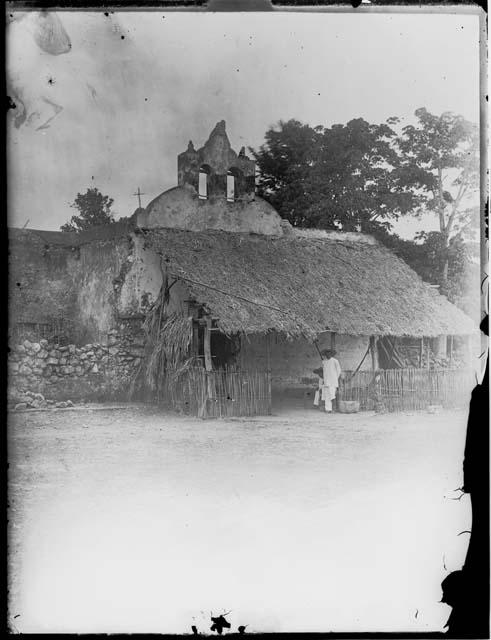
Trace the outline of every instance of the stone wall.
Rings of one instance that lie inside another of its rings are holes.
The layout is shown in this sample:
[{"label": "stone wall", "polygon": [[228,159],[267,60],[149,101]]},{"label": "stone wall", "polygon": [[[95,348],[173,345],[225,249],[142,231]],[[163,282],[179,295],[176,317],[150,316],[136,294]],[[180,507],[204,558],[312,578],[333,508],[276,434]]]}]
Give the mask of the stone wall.
[{"label": "stone wall", "polygon": [[85,330],[85,338],[87,342],[101,341],[108,331],[115,326],[117,315],[119,311],[119,294],[127,273],[132,265],[132,243],[130,237],[119,238],[89,243],[80,247],[78,263],[70,270],[74,287],[77,297],[78,316],[77,321],[80,328]]},{"label": "stone wall", "polygon": [[[25,392],[43,394],[45,407],[48,400],[54,401],[61,400],[86,401],[128,400],[131,383],[139,370],[144,348],[144,335],[140,326],[137,330],[123,324],[117,329],[110,330],[104,340],[99,343],[61,345],[50,343],[46,340],[35,342],[27,340],[9,347],[8,367],[9,373],[8,398],[10,405],[29,402]],[[32,406],[43,407],[43,400],[39,399]]]},{"label": "stone wall", "polygon": [[10,240],[9,273],[9,322],[11,327],[17,324],[63,325],[65,336],[72,344],[100,342],[110,329],[115,327],[120,316],[140,315],[146,313],[158,295],[162,281],[159,256],[144,246],[143,238],[129,231],[125,234],[84,243],[77,246],[61,244],[50,244],[34,232],[15,231]]},{"label": "stone wall", "polygon": [[72,265],[77,264],[76,253],[69,248],[57,246],[48,246],[34,233],[28,233],[22,230],[16,230],[15,234],[9,234],[9,255],[8,292],[9,322],[46,323],[57,323],[62,320],[67,324],[77,316],[77,301],[72,279],[69,273]]}]

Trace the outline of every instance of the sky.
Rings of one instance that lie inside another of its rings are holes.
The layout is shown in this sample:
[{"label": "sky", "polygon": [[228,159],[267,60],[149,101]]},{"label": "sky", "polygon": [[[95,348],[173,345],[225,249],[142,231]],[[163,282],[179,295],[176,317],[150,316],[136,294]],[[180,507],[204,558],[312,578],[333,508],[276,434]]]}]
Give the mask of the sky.
[{"label": "sky", "polygon": [[[479,27],[477,15],[445,15],[268,13],[112,12],[59,12],[46,18],[36,12],[10,14],[7,30],[7,88],[16,106],[8,115],[8,224],[12,226],[56,230],[76,212],[69,206],[78,193],[95,186],[113,198],[115,217],[130,216],[138,205],[134,192],[141,188],[143,207],[163,191],[177,185],[177,157],[191,139],[197,148],[203,145],[217,121],[224,119],[232,146],[237,152],[242,145],[257,148],[264,140],[265,131],[280,120],[295,118],[307,124],[328,126],[360,117],[376,124],[397,115],[406,123],[413,122],[415,109],[424,106],[435,114],[451,110],[477,123],[479,118]],[[430,218],[398,225],[397,232],[409,238],[420,228],[436,228],[436,221]]]}]

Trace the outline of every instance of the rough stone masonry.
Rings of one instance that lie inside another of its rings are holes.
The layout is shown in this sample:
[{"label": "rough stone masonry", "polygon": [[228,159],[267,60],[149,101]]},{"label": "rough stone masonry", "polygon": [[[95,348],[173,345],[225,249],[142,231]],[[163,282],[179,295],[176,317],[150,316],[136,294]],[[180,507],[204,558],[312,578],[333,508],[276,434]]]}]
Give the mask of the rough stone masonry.
[{"label": "rough stone masonry", "polygon": [[109,331],[103,343],[91,343],[81,346],[73,344],[63,345],[54,344],[45,339],[34,342],[26,339],[10,347],[8,362],[10,381],[8,393],[8,401],[11,407],[24,408],[42,408],[61,400],[128,400],[129,389],[139,370],[142,359],[144,346],[144,336],[135,336],[131,331],[114,329]]}]

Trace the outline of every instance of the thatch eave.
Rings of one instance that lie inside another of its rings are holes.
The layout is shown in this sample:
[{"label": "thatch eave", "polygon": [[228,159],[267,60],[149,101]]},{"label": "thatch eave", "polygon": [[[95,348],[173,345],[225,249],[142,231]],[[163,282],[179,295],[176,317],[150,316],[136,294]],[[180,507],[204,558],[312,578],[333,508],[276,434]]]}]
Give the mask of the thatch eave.
[{"label": "thatch eave", "polygon": [[218,326],[228,333],[266,333],[274,330],[293,338],[303,336],[311,339],[325,331],[361,336],[386,335],[413,337],[471,334],[478,330],[473,321],[444,297],[428,287],[408,265],[380,244],[355,242],[293,236],[277,237],[230,233],[217,231],[196,232],[174,229],[153,229],[143,231],[148,245],[162,256],[163,266],[186,283],[191,295],[217,319]]}]

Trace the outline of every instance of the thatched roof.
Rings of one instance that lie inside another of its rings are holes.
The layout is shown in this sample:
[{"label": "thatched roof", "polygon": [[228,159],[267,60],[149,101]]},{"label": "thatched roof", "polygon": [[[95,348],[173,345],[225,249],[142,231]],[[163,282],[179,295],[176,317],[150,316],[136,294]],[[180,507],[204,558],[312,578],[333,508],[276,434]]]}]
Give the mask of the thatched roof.
[{"label": "thatched roof", "polygon": [[470,318],[431,288],[404,262],[371,238],[334,235],[319,238],[312,234],[297,234],[281,237],[240,234],[216,231],[196,232],[174,229],[154,229],[143,231],[148,245],[161,255],[165,268],[187,283],[191,297],[206,307],[225,332],[265,333],[271,330],[281,331],[288,335],[313,337],[324,330],[353,335],[429,336],[473,333],[477,329]]}]

